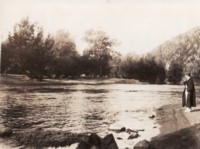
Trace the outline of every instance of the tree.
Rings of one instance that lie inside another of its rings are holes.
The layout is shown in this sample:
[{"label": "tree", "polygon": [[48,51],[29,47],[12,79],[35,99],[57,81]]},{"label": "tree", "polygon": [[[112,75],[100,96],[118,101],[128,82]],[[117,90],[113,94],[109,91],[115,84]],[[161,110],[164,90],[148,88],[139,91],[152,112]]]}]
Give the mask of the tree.
[{"label": "tree", "polygon": [[166,77],[166,73],[165,69],[164,64],[160,63],[161,62],[156,62],[155,57],[149,54],[148,54],[142,59],[143,63],[142,61],[143,65],[141,69],[140,66],[138,71],[141,71],[142,69],[142,74],[138,76],[142,76],[144,77],[139,79],[144,79],[144,80],[149,82],[150,83],[164,83],[164,81]]},{"label": "tree", "polygon": [[[1,54],[1,67],[0,65],[1,69],[1,73],[8,73],[6,72],[12,73],[10,69],[11,69],[11,66],[12,64],[10,59],[13,54],[9,48],[8,47],[6,42],[2,42],[1,47],[1,51],[2,49]],[[14,71],[16,71],[15,69]]]},{"label": "tree", "polygon": [[172,83],[172,84],[176,84],[180,83],[181,80],[183,76],[183,69],[182,65],[178,63],[172,62],[169,68],[167,76],[168,77],[168,81]]},{"label": "tree", "polygon": [[77,75],[79,70],[78,67],[79,63],[78,58],[79,60],[79,55],[76,49],[76,47],[75,43],[72,38],[71,38],[69,33],[64,31],[65,30],[59,30],[55,36],[54,38],[55,42],[53,47],[52,49],[54,57],[52,65],[53,67],[53,72],[55,73],[56,77],[62,77],[60,76],[69,77],[69,76],[73,77]]},{"label": "tree", "polygon": [[120,78],[121,76],[121,71],[120,67],[121,59],[121,54],[116,52],[116,53],[117,54],[113,55],[112,60],[109,61],[110,71],[110,75],[111,77],[115,77]]},{"label": "tree", "polygon": [[109,75],[111,67],[109,64],[109,63],[116,54],[117,56],[117,54],[113,49],[113,48],[116,44],[116,42],[115,40],[110,38],[105,32],[101,31],[90,30],[85,33],[85,38],[84,36],[85,41],[89,44],[89,47],[88,48],[84,50],[82,59],[84,60],[86,65],[89,66],[87,74],[88,73],[97,76],[104,76]]},{"label": "tree", "polygon": [[121,77],[125,78],[129,78],[130,79],[135,78],[135,79],[139,77],[137,77],[138,73],[137,66],[139,60],[139,56],[138,55],[129,53],[130,54],[128,54],[124,57],[123,58],[120,64],[120,71]]},{"label": "tree", "polygon": [[40,27],[36,26],[36,24],[30,22],[28,18],[24,18],[20,23],[15,25],[13,33],[9,35],[6,44],[7,49],[9,49],[9,54],[10,52],[9,59],[10,63],[11,63],[10,67],[12,67],[11,69],[17,68],[19,70],[16,73],[20,72],[27,75],[31,78],[41,81],[43,79],[47,72],[48,65],[52,55],[50,51],[53,45],[54,41],[49,34],[45,39],[43,31],[44,30]]},{"label": "tree", "polygon": [[155,61],[155,58],[150,55],[146,55],[145,57],[138,58],[138,56],[135,56],[129,55],[125,58],[126,59],[122,61],[121,66],[122,73],[125,78],[133,79],[138,79],[138,80],[147,82],[152,83],[164,83],[164,82],[166,75],[164,65]]}]

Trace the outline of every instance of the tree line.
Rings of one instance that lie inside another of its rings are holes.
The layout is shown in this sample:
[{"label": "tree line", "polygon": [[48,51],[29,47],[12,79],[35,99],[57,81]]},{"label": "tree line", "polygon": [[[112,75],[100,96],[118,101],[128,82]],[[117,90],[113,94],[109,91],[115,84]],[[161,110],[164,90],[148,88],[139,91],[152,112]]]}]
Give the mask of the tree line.
[{"label": "tree line", "polygon": [[[13,32],[9,34],[6,40],[2,42],[1,46],[2,50],[1,67],[1,73],[24,74],[33,79],[41,81],[45,78],[76,78],[81,76],[90,77],[113,77],[135,79],[151,83],[165,83],[166,78],[170,81],[175,83],[179,82],[182,75],[182,68],[179,69],[179,66],[173,67],[167,70],[164,64],[156,60],[155,57],[150,54],[141,57],[130,55],[130,54],[124,57],[114,49],[119,44],[116,40],[109,37],[104,31],[98,30],[90,30],[85,33],[84,40],[88,43],[88,47],[84,50],[82,54],[79,53],[76,47],[75,41],[71,37],[69,33],[63,30],[59,30],[56,35],[45,35],[43,28],[31,22],[28,18],[24,18],[19,23],[14,26]],[[176,73],[178,70],[178,76]]]}]

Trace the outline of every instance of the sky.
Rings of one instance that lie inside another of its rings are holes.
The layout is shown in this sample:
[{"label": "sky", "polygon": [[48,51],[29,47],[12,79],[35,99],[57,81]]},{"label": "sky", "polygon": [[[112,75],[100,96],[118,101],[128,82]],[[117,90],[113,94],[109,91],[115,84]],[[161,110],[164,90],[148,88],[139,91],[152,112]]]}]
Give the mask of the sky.
[{"label": "sky", "polygon": [[87,46],[83,38],[86,31],[92,29],[105,31],[111,38],[115,39],[120,43],[116,48],[120,53],[125,54],[132,53],[139,54],[143,54],[149,51],[168,40],[195,27],[200,26],[200,0],[0,0],[0,32],[2,41],[6,39],[10,31],[12,33],[14,25],[20,22],[23,17],[28,17],[32,22],[36,22],[38,25],[43,27],[45,32],[48,33],[55,34],[58,30],[62,29],[70,33],[76,44],[77,48],[81,53]]}]

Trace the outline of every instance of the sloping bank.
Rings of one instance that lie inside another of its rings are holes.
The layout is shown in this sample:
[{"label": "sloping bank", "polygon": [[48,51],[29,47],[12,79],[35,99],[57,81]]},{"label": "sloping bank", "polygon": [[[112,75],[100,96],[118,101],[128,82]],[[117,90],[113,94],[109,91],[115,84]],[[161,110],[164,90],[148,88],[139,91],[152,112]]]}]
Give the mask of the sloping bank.
[{"label": "sloping bank", "polygon": [[158,109],[157,112],[157,119],[158,121],[161,126],[160,131],[161,131],[160,135],[157,136],[152,138],[150,143],[152,149],[199,149],[200,147],[200,106],[198,106],[190,113],[185,113],[181,106],[179,105],[169,105]]}]

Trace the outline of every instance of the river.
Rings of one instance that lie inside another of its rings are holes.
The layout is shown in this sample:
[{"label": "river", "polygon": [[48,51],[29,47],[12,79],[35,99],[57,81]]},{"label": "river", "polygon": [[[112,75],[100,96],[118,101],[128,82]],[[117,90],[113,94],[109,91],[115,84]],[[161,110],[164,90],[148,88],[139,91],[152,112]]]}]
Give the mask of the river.
[{"label": "river", "polygon": [[[71,132],[95,132],[102,135],[106,134],[110,125],[125,120],[123,117],[130,116],[137,121],[142,117],[162,106],[168,104],[181,104],[181,99],[183,88],[183,86],[175,85],[169,85],[127,84],[69,84],[50,85],[46,84],[42,85],[34,84],[36,85],[2,85],[0,89],[0,128],[10,128],[16,131],[20,131],[35,128],[39,128],[61,130],[67,130]],[[198,86],[196,90],[200,90]]]}]

